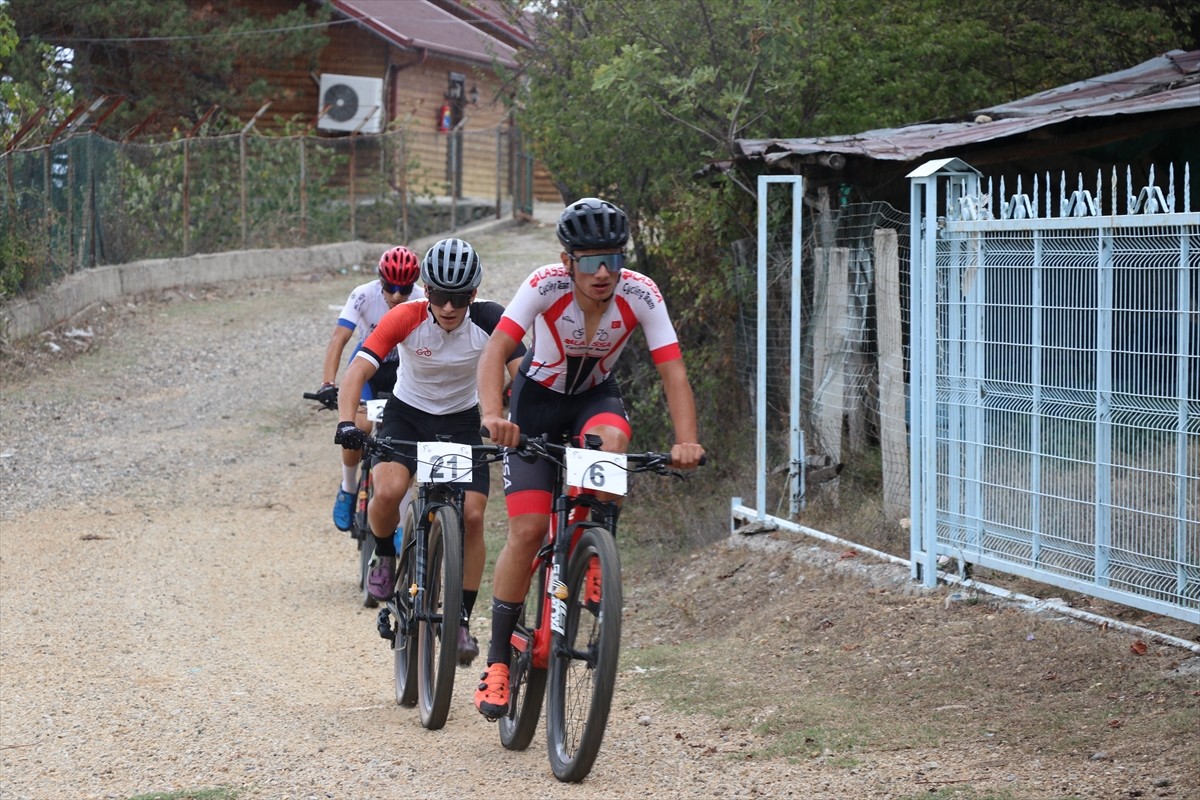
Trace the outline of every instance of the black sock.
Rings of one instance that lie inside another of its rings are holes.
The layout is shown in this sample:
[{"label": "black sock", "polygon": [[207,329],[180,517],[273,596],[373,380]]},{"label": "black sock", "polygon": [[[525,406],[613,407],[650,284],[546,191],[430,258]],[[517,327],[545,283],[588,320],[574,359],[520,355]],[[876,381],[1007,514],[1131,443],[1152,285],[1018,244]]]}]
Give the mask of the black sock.
[{"label": "black sock", "polygon": [[492,637],[488,652],[487,662],[489,666],[495,663],[508,663],[511,645],[511,636],[520,617],[524,603],[509,603],[493,598],[492,605]]},{"label": "black sock", "polygon": [[478,595],[478,590],[468,590],[464,589],[462,596],[462,616],[463,620],[469,620]]},{"label": "black sock", "polygon": [[394,540],[392,536],[386,537],[374,537],[375,549],[375,555],[382,557],[394,557],[397,555]]}]

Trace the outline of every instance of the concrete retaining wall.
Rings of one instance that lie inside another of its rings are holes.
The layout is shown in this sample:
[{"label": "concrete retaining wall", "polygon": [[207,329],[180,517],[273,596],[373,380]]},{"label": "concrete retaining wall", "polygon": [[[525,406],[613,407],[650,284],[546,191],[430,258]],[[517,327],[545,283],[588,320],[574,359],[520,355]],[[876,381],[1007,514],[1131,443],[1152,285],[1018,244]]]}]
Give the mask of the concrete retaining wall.
[{"label": "concrete retaining wall", "polygon": [[9,342],[42,332],[70,319],[93,304],[115,302],[121,298],[174,288],[342,269],[355,264],[373,264],[390,245],[355,241],[302,248],[238,251],[170,259],[154,259],[96,268],[73,274],[31,297],[17,299],[0,305],[0,335]]},{"label": "concrete retaining wall", "polygon": [[[69,320],[90,306],[99,303],[112,303],[121,298],[175,288],[343,269],[356,264],[374,266],[383,252],[394,245],[356,241],[299,248],[234,251],[169,259],[154,259],[96,268],[73,274],[33,296],[0,304],[0,339],[12,342],[40,333]],[[451,232],[438,233],[413,240],[408,246],[420,254],[446,235],[470,239],[471,234],[517,226],[516,218],[480,220]],[[557,218],[557,207],[546,204],[551,210],[544,213]]]}]

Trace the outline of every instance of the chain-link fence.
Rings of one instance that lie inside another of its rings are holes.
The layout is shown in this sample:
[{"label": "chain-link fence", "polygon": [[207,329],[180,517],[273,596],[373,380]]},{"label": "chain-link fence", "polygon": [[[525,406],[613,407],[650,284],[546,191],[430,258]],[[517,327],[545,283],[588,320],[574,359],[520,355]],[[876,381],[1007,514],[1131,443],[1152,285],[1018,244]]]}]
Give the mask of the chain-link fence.
[{"label": "chain-link fence", "polygon": [[448,133],[400,131],[344,137],[231,135],[187,138],[155,144],[116,142],[90,132],[39,147],[0,154],[0,293],[11,295],[32,291],[78,269],[105,264],[244,249],[320,244],[353,240],[403,242],[478,219],[512,212],[515,192],[529,181],[513,164],[525,163],[512,128],[504,127]]}]

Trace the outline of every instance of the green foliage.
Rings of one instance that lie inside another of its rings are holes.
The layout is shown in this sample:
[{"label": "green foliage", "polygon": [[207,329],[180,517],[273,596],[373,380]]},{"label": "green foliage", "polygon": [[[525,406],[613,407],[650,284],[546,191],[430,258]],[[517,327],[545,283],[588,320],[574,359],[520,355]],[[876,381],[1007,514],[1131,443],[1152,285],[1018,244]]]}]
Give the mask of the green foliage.
[{"label": "green foliage", "polygon": [[[560,0],[538,6],[533,47],[520,55],[525,76],[516,100],[522,126],[568,199],[595,194],[620,204],[630,216],[638,268],[652,276],[666,292],[702,408],[719,409],[701,430],[728,432],[722,422],[737,380],[730,360],[736,308],[730,244],[754,230],[753,175],[731,175],[725,190],[713,191],[688,180],[707,161],[737,156],[737,140],[847,133],[937,118],[960,118],[986,106],[1131,65],[1177,46],[1168,15],[1155,6],[1111,0],[1018,0],[1002,4],[981,0],[952,4],[930,0],[744,0],[734,3],[705,0]],[[667,419],[648,367],[623,367],[626,397],[642,428],[657,407],[653,425],[665,428]],[[529,5],[512,1],[514,12]]]},{"label": "green foliage", "polygon": [[35,281],[45,261],[40,243],[42,239],[32,227],[29,218],[22,215],[11,213],[2,213],[0,217],[0,301],[17,294]]},{"label": "green foliage", "polygon": [[280,241],[300,242],[301,216],[299,168],[301,148],[304,148],[305,175],[304,187],[310,207],[325,213],[310,213],[310,241],[325,241],[331,230],[345,231],[347,214],[336,210],[336,198],[342,194],[331,179],[346,166],[347,157],[332,146],[322,147],[319,140],[300,137],[246,137],[245,181],[247,200],[247,241],[243,245],[239,188],[243,183],[242,146],[240,136],[228,135],[188,140],[180,137],[168,143],[118,150],[115,179],[105,180],[103,206],[122,209],[107,246],[124,261],[183,252],[183,183],[187,175],[188,252],[210,252],[267,246]]},{"label": "green foliage", "polygon": [[213,788],[192,789],[164,792],[153,792],[134,796],[129,800],[235,800],[242,792],[237,789],[229,787],[217,787]]},{"label": "green foliage", "polygon": [[34,67],[23,81],[13,76],[13,66],[21,41],[14,21],[4,8],[0,5],[0,142],[8,142],[17,133],[24,121],[33,117],[39,107],[47,107],[49,112],[45,117],[46,124],[56,123],[65,118],[73,102],[73,93],[65,78],[64,69],[58,58],[58,50],[47,45],[30,45],[23,56]]}]

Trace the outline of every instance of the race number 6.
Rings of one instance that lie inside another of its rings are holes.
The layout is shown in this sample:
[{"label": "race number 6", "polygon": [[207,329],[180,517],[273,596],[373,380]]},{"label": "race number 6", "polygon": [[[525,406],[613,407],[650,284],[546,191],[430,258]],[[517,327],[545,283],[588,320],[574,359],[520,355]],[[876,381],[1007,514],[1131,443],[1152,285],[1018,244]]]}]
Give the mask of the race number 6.
[{"label": "race number 6", "polygon": [[626,466],[627,460],[624,454],[577,448],[568,448],[566,452],[567,482],[569,486],[621,496],[627,494],[627,477]]}]

